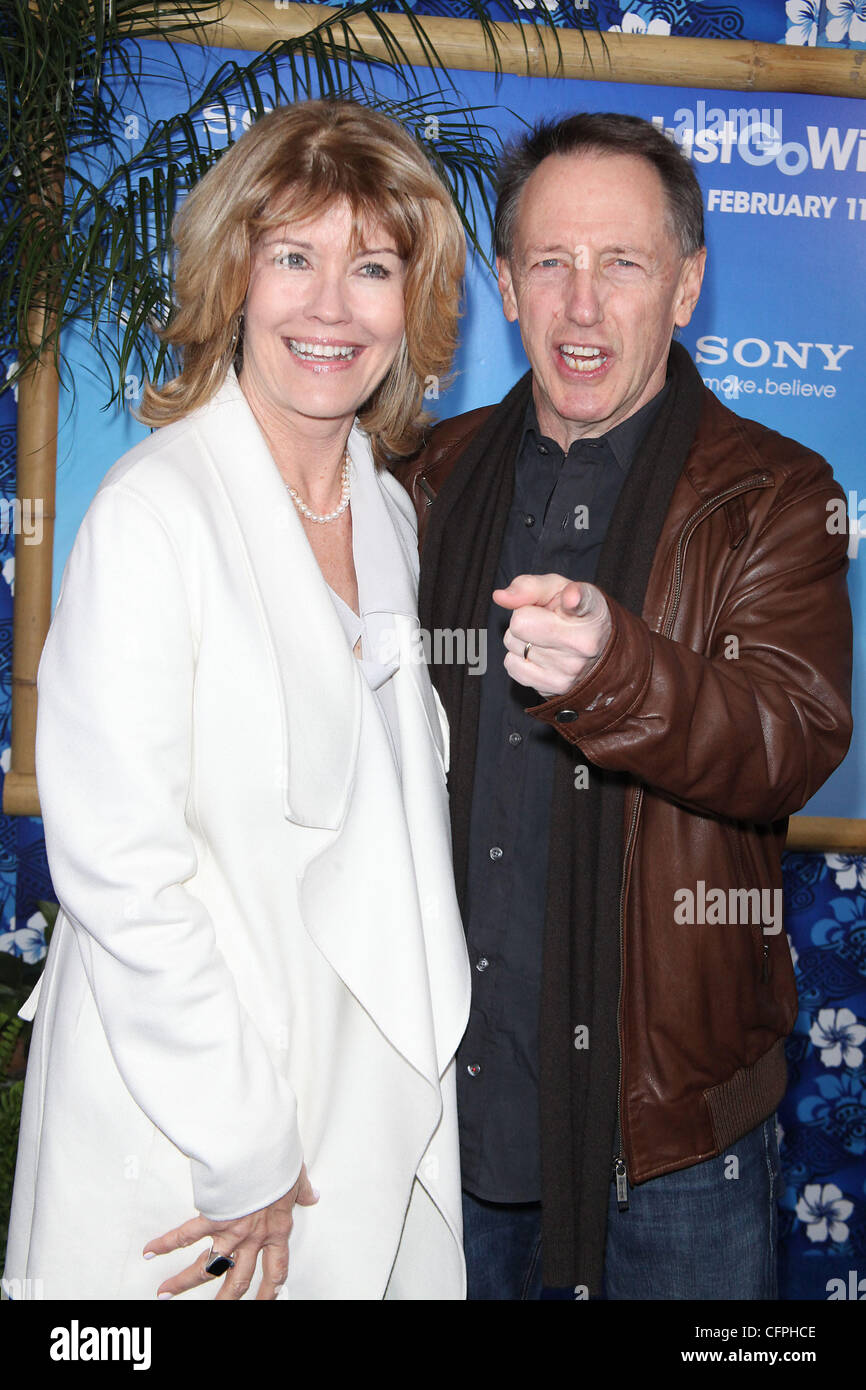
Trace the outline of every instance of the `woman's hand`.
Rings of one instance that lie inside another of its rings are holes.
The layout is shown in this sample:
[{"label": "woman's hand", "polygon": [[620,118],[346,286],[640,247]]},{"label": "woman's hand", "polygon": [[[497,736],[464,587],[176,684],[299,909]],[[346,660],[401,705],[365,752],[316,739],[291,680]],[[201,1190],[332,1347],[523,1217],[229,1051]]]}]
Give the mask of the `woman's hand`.
[{"label": "woman's hand", "polygon": [[[254,1274],[258,1255],[262,1251],[262,1277],[256,1300],[273,1300],[288,1276],[288,1240],[293,1224],[294,1204],[313,1205],[318,1201],[318,1194],[311,1186],[303,1165],[298,1180],[289,1192],[267,1207],[233,1220],[215,1221],[199,1216],[149,1242],[144,1249],[145,1259],[189,1246],[208,1236],[213,1237],[213,1255],[232,1256],[235,1266],[226,1272],[217,1300],[238,1300],[247,1292]],[[207,1273],[205,1267],[213,1256],[209,1250],[202,1253],[192,1264],[160,1285],[156,1296],[160,1298],[171,1297],[218,1277]]]}]

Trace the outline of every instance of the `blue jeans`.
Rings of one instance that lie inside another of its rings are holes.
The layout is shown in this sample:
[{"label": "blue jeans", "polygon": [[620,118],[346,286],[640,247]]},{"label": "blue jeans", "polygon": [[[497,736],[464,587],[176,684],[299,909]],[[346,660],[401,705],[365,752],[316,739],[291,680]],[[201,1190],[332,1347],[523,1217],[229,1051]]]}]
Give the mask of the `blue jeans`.
[{"label": "blue jeans", "polygon": [[[779,1171],[775,1118],[771,1117],[719,1156],[629,1189],[629,1209],[620,1213],[611,1183],[603,1297],[612,1300],[774,1300],[777,1296],[776,1211]],[[575,1299],[578,1291],[544,1289],[541,1272],[541,1204],[493,1204],[464,1193],[464,1235],[470,1300]]]}]

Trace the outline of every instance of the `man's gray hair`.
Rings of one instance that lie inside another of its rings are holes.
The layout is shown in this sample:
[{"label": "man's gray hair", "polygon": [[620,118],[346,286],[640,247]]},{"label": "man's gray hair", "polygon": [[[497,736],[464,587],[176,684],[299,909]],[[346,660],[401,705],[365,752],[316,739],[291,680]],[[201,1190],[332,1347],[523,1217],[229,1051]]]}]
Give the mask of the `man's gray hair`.
[{"label": "man's gray hair", "polygon": [[672,229],[678,240],[683,257],[693,255],[704,246],[703,201],[701,190],[691,165],[675,143],[660,130],[642,118],[618,113],[579,113],[558,121],[542,120],[530,131],[507,144],[500,162],[497,181],[497,201],[494,224],[494,243],[497,256],[510,260],[521,195],[526,182],[543,160],[552,155],[623,154],[645,159],[655,168],[661,179],[667,201]]}]

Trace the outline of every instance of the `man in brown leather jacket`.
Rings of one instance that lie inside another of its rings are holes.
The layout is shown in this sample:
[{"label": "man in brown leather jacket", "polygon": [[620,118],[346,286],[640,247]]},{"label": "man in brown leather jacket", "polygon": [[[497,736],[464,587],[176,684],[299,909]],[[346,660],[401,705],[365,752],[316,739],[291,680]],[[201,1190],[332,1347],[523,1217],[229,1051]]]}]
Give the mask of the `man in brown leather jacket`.
[{"label": "man in brown leather jacket", "polygon": [[828,506],[841,495],[824,460],[798,444],[731,412],[708,391],[673,332],[688,323],[700,291],[705,258],[701,193],[689,164],[658,130],[634,117],[582,115],[538,127],[505,154],[495,221],[499,282],[506,318],[518,322],[531,369],[501,403],[436,427],[424,453],[404,474],[425,529],[420,602],[423,628],[488,631],[487,671],[439,663],[433,674],[452,726],[451,785],[455,868],[473,965],[473,1015],[457,1060],[470,1298],[540,1298],[543,1285],[615,1299],[775,1297],[776,1107],[787,1085],[783,1044],[798,1009],[791,960],[781,921],[781,857],[788,816],[800,808],[841,760],[848,744],[851,647],[844,538],[827,531]]}]

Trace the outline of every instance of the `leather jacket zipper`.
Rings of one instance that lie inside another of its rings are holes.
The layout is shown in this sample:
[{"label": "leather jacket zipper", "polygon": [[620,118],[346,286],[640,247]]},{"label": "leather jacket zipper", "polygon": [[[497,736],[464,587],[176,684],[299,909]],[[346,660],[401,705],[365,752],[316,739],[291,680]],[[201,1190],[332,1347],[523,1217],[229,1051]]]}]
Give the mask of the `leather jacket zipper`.
[{"label": "leather jacket zipper", "polygon": [[617,1118],[614,1167],[614,1176],[618,1211],[628,1210],[628,1173],[623,1150],[621,1121],[622,1105],[623,1043],[622,1020],[622,1006],[624,963],[624,938],[625,886],[629,874],[637,821],[643,797],[643,788],[638,788],[631,816],[623,860],[623,869],[619,907],[619,953],[620,963],[617,1011],[619,1048],[617,1094]]},{"label": "leather jacket zipper", "polygon": [[695,512],[688,518],[679,537],[672,590],[669,598],[670,610],[661,635],[670,637],[677,614],[681,593],[685,552],[692,533],[697,524],[720,505],[741,492],[773,484],[770,474],[762,473],[750,477],[709,499]]},{"label": "leather jacket zipper", "polygon": [[[622,1127],[623,1030],[622,1021],[624,958],[624,933],[626,886],[630,871],[638,818],[643,798],[643,788],[639,787],[636,793],[623,855],[623,868],[619,907],[619,945],[620,969],[617,1011],[619,1047],[617,1094],[617,1117],[613,1169],[618,1211],[628,1210],[628,1171],[623,1150]],[[772,485],[772,476],[765,472],[750,477],[707,500],[684,523],[678,540],[673,581],[666,606],[670,609],[661,629],[661,635],[669,639],[675,622],[681,596],[685,554],[688,543],[695,528],[708,515],[732,497],[742,492]],[[768,949],[765,945],[764,969],[768,968]]]}]

